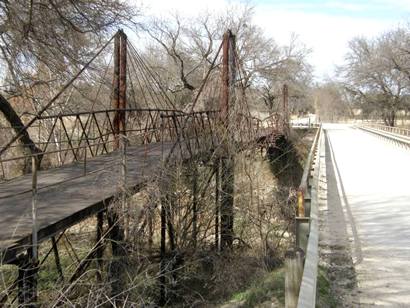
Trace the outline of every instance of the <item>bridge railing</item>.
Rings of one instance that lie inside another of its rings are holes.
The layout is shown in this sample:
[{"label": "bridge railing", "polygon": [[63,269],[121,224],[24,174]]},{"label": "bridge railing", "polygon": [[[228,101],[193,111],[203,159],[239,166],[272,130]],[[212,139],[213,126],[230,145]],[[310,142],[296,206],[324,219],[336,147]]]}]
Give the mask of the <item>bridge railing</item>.
[{"label": "bridge railing", "polygon": [[[3,179],[14,177],[7,170],[18,169],[16,165],[31,167],[31,156],[37,156],[41,169],[45,169],[70,164],[74,162],[81,162],[85,165],[87,160],[93,157],[110,153],[118,148],[119,134],[126,134],[129,145],[141,145],[159,142],[172,142],[179,141],[178,147],[191,155],[200,149],[208,149],[217,147],[216,141],[221,138],[217,131],[219,123],[217,110],[192,112],[188,113],[176,110],[158,109],[112,109],[38,116],[29,131],[35,146],[39,150],[33,154],[25,150],[22,144],[17,140],[6,149],[0,157],[0,162]],[[269,135],[277,129],[276,117],[273,115],[262,120],[248,115],[236,114],[233,123],[234,140],[238,144],[246,144],[254,141],[261,135]],[[125,127],[119,127],[118,122],[120,117],[124,117]]]},{"label": "bridge railing", "polygon": [[[32,155],[36,156],[43,169],[69,164],[75,162],[84,162],[89,158],[109,153],[118,148],[118,134],[126,134],[130,144],[139,145],[156,142],[176,140],[176,132],[173,125],[165,122],[161,115],[174,114],[182,114],[181,111],[161,109],[107,109],[109,110],[88,111],[72,113],[63,113],[52,115],[39,116],[31,127],[29,132],[37,151],[30,153],[20,143],[18,139],[4,150],[0,158],[0,162],[3,180],[14,176],[8,170],[17,169],[15,165],[30,166]],[[119,116],[124,116],[126,127],[118,129],[117,123]]]},{"label": "bridge railing", "polygon": [[318,156],[321,140],[322,130],[321,125],[317,130],[305,164],[304,170],[299,188],[297,194],[297,204],[295,221],[296,227],[296,244],[295,250],[288,254],[286,280],[286,297],[287,307],[309,307],[314,308],[316,303],[316,286],[319,256],[318,253],[318,227],[317,188],[318,165],[319,161]]},{"label": "bridge railing", "polygon": [[372,123],[361,124],[360,126],[374,129],[382,131],[389,133],[395,134],[403,136],[410,137],[410,129],[398,127],[394,127],[380,124]]},{"label": "bridge railing", "polygon": [[218,111],[200,111],[196,112],[186,113],[160,114],[163,121],[162,126],[164,127],[163,132],[164,136],[169,135],[171,140],[176,142],[176,146],[180,151],[179,153],[183,156],[187,154],[191,157],[204,150],[209,150],[215,148],[216,138],[216,134],[215,127]]}]

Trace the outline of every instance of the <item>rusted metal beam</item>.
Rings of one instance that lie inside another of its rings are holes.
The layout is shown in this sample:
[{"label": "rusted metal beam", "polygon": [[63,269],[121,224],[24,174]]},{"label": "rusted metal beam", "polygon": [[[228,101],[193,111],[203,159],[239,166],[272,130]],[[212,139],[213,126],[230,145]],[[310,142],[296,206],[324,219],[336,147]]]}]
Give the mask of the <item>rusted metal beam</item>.
[{"label": "rusted metal beam", "polygon": [[20,261],[18,271],[18,293],[17,295],[19,306],[30,307],[37,307],[37,273],[38,269],[37,264],[33,262],[32,256],[33,254],[32,249],[28,249],[26,254]]},{"label": "rusted metal beam", "polygon": [[220,238],[219,229],[220,209],[220,199],[219,201],[220,195],[220,161],[221,160],[217,159],[214,166],[215,170],[215,247],[216,251],[220,251]]},{"label": "rusted metal beam", "polygon": [[127,37],[125,33],[121,30],[119,32],[120,40],[120,44],[119,77],[119,82],[118,105],[119,110],[120,108],[119,115],[119,130],[120,134],[125,135],[126,131],[126,121],[125,110],[127,106],[127,100],[126,96],[127,84],[126,86],[127,80]]},{"label": "rusted metal beam", "polygon": [[104,218],[103,214],[104,215],[103,211],[101,211],[97,213],[97,218],[96,239],[96,246],[97,244],[96,251],[96,261],[98,266],[97,275],[97,280],[98,282],[102,282],[102,274],[101,274],[103,270],[103,261],[102,259],[104,251],[104,245],[102,241],[103,232]]},{"label": "rusted metal beam", "polygon": [[114,149],[119,149],[119,141],[118,137],[120,130],[119,118],[118,113],[119,105],[120,99],[119,101],[120,85],[120,50],[121,38],[119,32],[115,35],[114,44],[114,52],[113,59],[114,65],[113,80],[112,103],[112,107],[116,110],[113,123],[114,129],[114,136],[115,140],[114,145]]},{"label": "rusted metal beam", "polygon": [[224,35],[223,46],[222,84],[221,109],[221,119],[225,128],[223,132],[226,144],[221,163],[221,176],[220,205],[220,246],[222,250],[226,248],[232,247],[233,242],[234,206],[233,202],[234,184],[234,153],[232,133],[229,124],[229,109],[231,104],[233,104],[234,95],[234,85],[236,77],[235,60],[235,37],[229,29]]},{"label": "rusted metal beam", "polygon": [[166,302],[166,285],[165,287],[166,281],[165,273],[166,271],[166,222],[167,224],[166,206],[163,201],[161,205],[161,221],[160,244],[160,274],[159,278],[160,290],[159,303],[158,303],[160,307],[164,306]]},{"label": "rusted metal beam", "polygon": [[221,91],[220,108],[220,116],[221,120],[226,124],[228,119],[229,109],[229,42],[230,32],[229,30],[223,35],[222,52],[222,82],[221,87],[222,87]]},{"label": "rusted metal beam", "polygon": [[282,126],[283,132],[285,136],[288,136],[290,132],[289,119],[289,101],[288,86],[289,85],[285,84],[283,86],[283,109],[282,122]]}]

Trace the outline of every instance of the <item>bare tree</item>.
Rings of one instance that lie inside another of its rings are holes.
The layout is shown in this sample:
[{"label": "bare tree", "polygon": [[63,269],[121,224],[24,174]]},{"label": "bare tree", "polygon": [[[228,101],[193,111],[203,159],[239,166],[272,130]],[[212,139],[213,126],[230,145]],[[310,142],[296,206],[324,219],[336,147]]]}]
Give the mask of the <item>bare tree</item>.
[{"label": "bare tree", "polygon": [[347,96],[348,94],[346,89],[340,83],[333,81],[328,81],[320,85],[319,85],[312,89],[311,94],[312,103],[315,108],[317,113],[322,121],[336,121],[342,118],[351,116],[352,114],[350,103]]},{"label": "bare tree", "polygon": [[146,25],[145,29],[150,39],[155,41],[165,53],[167,57],[160,56],[157,46],[151,46],[149,53],[152,57],[152,65],[163,76],[169,76],[163,81],[167,83],[165,87],[173,94],[179,94],[178,98],[184,101],[182,105],[187,104],[192,96],[202,82],[206,72],[210,67],[224,32],[229,29],[235,34],[238,58],[236,64],[242,69],[238,77],[243,86],[256,98],[257,104],[265,102],[273,110],[273,102],[284,82],[294,85],[295,90],[299,89],[301,94],[311,80],[311,69],[306,60],[310,50],[300,43],[296,36],[292,36],[287,46],[279,46],[272,38],[266,37],[262,29],[253,22],[254,11],[252,7],[246,4],[238,7],[229,7],[225,13],[218,15],[211,15],[208,11],[195,18],[182,18],[176,14],[164,19],[153,18],[150,24]]},{"label": "bare tree", "polygon": [[346,56],[346,62],[343,69],[346,87],[356,98],[357,103],[369,106],[382,117],[386,125],[394,126],[397,112],[405,107],[407,103],[409,91],[409,79],[410,57],[408,53],[407,47],[403,45],[402,41],[409,43],[409,37],[406,31],[402,29],[392,31],[388,32],[374,39],[358,38],[353,39],[349,45],[350,50]]}]

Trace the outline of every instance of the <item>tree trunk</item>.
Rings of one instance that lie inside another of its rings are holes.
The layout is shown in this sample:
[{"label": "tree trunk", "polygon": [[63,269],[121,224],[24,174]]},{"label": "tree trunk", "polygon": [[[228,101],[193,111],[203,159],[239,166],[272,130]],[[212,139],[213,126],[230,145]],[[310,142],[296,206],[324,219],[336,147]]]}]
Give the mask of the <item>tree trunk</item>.
[{"label": "tree trunk", "polygon": [[[19,134],[21,135],[19,139],[24,146],[24,147],[29,149],[31,154],[41,153],[42,151],[35,144],[32,140],[27,130],[23,130],[25,126],[20,118],[14,109],[8,101],[4,96],[0,94],[0,112],[2,112],[12,128],[13,128],[17,136]],[[37,156],[39,165],[43,156],[42,154]]]}]

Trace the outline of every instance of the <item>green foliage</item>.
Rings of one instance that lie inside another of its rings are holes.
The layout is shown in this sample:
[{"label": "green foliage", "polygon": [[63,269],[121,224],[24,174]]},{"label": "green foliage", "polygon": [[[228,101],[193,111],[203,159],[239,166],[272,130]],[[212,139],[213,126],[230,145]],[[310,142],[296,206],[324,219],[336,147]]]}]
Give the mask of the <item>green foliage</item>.
[{"label": "green foliage", "polygon": [[334,308],[332,307],[337,307],[338,302],[337,302],[336,298],[334,298],[331,290],[331,286],[328,278],[326,269],[323,267],[319,267],[317,281],[317,307],[326,308],[324,307]]},{"label": "green foliage", "polygon": [[239,293],[234,294],[232,297],[233,301],[243,302],[243,306],[242,304],[241,307],[254,307],[264,302],[269,301],[276,301],[283,305],[284,305],[285,297],[284,298],[285,274],[283,268],[270,272],[256,280],[249,288]]}]

